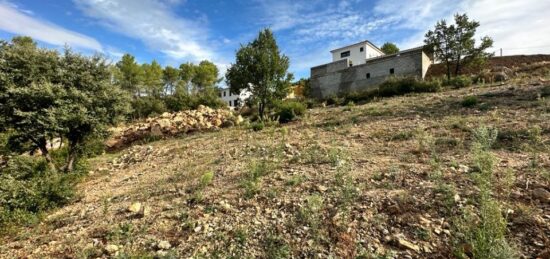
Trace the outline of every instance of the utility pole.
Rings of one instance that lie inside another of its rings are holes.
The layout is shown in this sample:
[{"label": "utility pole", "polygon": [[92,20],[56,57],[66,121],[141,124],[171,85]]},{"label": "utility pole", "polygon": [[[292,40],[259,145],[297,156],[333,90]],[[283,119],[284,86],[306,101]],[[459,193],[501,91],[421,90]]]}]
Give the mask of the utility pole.
[{"label": "utility pole", "polygon": [[503,50],[504,49],[500,48],[500,55],[502,58],[503,54]]}]

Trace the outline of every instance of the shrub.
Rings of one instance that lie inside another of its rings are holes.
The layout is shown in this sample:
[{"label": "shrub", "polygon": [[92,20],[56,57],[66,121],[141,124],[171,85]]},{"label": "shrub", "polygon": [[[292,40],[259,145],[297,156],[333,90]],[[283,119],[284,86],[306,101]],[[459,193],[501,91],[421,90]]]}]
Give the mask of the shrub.
[{"label": "shrub", "polygon": [[276,105],[276,115],[279,119],[280,124],[281,123],[286,123],[291,121],[295,119],[300,116],[304,115],[306,111],[306,106],[302,103],[298,101],[291,100],[287,100],[281,102]]},{"label": "shrub", "polygon": [[259,131],[263,130],[265,126],[263,122],[261,121],[258,121],[254,122],[250,124],[250,128],[255,131]]},{"label": "shrub", "polygon": [[344,103],[348,104],[352,102],[355,103],[359,103],[373,100],[378,94],[378,89],[374,88],[376,89],[370,89],[362,91],[351,92],[343,96],[344,100]]},{"label": "shrub", "polygon": [[478,100],[476,96],[467,96],[465,97],[464,97],[461,103],[462,106],[465,107],[472,107],[478,104]]},{"label": "shrub", "polygon": [[163,100],[153,97],[140,97],[132,100],[131,105],[133,109],[132,116],[134,118],[144,118],[162,114],[167,111],[165,104]]},{"label": "shrub", "polygon": [[402,95],[415,92],[419,93],[424,92],[436,92],[440,90],[441,85],[439,81],[422,81],[418,80],[414,77],[402,77],[404,78],[396,77],[390,77],[379,86],[378,91],[378,95],[382,97],[389,97],[398,95]]},{"label": "shrub", "polygon": [[0,171],[0,229],[12,225],[20,225],[32,223],[44,212],[50,209],[61,206],[69,202],[75,194],[73,187],[79,175],[75,173],[68,174],[62,173],[52,172],[46,161],[42,158],[38,158],[21,156],[16,156],[9,161],[6,167]]},{"label": "shrub", "polygon": [[445,79],[443,83],[446,86],[451,86],[455,88],[461,88],[471,86],[473,82],[471,78],[472,77],[462,75],[451,78],[450,80]]}]

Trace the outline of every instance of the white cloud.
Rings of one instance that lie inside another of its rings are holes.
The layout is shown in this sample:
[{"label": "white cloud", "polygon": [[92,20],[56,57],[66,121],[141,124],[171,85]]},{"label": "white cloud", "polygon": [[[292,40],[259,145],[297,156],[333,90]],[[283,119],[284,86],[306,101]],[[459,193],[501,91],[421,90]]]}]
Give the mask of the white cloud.
[{"label": "white cloud", "polygon": [[13,34],[29,36],[35,39],[54,45],[61,46],[66,44],[72,47],[88,49],[96,51],[102,51],[102,46],[97,40],[82,34],[68,30],[57,25],[31,17],[32,12],[20,9],[15,5],[5,2],[0,2],[0,26],[0,30],[6,31]]},{"label": "white cloud", "polygon": [[[394,28],[409,28],[416,31],[397,43],[404,48],[414,47],[422,44],[425,32],[433,28],[437,20],[445,19],[451,22],[455,13],[467,13],[470,18],[479,21],[481,25],[478,29],[477,38],[487,35],[494,39],[494,51],[503,48],[504,55],[550,53],[550,25],[550,17],[547,10],[550,10],[550,2],[534,0],[512,0],[508,1],[494,0],[464,0],[460,1],[444,0],[438,0],[429,2],[421,1],[407,1],[403,0],[399,2],[380,1],[375,10],[379,13],[391,18]],[[391,6],[401,6],[401,8],[391,8]]]},{"label": "white cloud", "polygon": [[171,11],[175,5],[182,4],[183,0],[167,0],[163,1],[145,0],[125,1],[127,0],[73,0],[77,5],[85,14],[98,20],[103,25],[112,30],[130,37],[138,39],[142,41],[149,47],[154,50],[162,52],[172,59],[190,59],[194,61],[214,58],[213,52],[206,45],[208,44],[207,40],[208,30],[203,24],[191,21],[178,16]]}]

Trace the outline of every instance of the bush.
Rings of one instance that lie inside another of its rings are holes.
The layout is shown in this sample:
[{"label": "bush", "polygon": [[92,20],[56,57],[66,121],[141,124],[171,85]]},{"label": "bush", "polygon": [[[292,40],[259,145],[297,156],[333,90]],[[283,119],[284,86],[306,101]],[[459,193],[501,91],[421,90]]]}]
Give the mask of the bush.
[{"label": "bush", "polygon": [[163,100],[153,97],[140,97],[132,100],[132,106],[133,110],[132,115],[133,118],[144,118],[162,114],[167,111],[165,104]]},{"label": "bush", "polygon": [[4,227],[15,225],[22,225],[31,223],[37,219],[43,212],[68,203],[75,194],[73,187],[79,175],[75,173],[71,174],[52,172],[44,159],[24,156],[16,156],[9,161],[6,167],[0,171],[0,229],[8,229]]},{"label": "bush", "polygon": [[478,100],[476,96],[467,96],[465,97],[464,97],[461,103],[462,106],[465,107],[472,107],[478,104]]},{"label": "bush", "polygon": [[291,121],[295,119],[300,116],[304,115],[306,111],[306,106],[302,103],[298,101],[291,100],[287,100],[281,102],[276,105],[276,115],[279,119],[280,124],[281,123],[286,123]]},{"label": "bush", "polygon": [[344,103],[348,104],[352,102],[355,103],[359,103],[369,101],[375,98],[378,94],[378,89],[369,89],[369,90],[354,92],[349,93],[344,95],[343,97],[344,99]]},{"label": "bush", "polygon": [[261,121],[258,121],[251,123],[250,128],[254,130],[255,131],[259,131],[263,130],[265,126],[263,122]]},{"label": "bush", "polygon": [[432,82],[418,80],[414,77],[405,77],[401,78],[397,77],[392,77],[380,84],[378,91],[378,96],[385,97],[389,97],[393,96],[402,95],[409,93],[418,92],[416,93],[425,92],[435,92],[439,91],[441,86],[439,81],[430,81]]},{"label": "bush", "polygon": [[461,75],[450,79],[450,80],[445,79],[443,83],[446,86],[451,86],[455,88],[461,88],[471,86],[473,82],[471,78],[468,76]]}]

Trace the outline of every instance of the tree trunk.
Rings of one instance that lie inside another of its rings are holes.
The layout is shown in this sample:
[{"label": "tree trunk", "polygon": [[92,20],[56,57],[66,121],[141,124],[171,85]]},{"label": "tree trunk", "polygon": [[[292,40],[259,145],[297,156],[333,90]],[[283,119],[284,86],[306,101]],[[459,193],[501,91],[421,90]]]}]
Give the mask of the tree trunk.
[{"label": "tree trunk", "polygon": [[458,76],[460,71],[460,63],[461,59],[460,55],[457,59],[455,71],[455,76]]},{"label": "tree trunk", "polygon": [[41,152],[42,155],[48,164],[51,170],[56,171],[57,171],[57,169],[49,152],[47,148],[47,143],[44,138],[44,140],[38,141],[40,142],[36,144]]},{"label": "tree trunk", "polygon": [[450,80],[451,78],[451,70],[450,63],[447,59],[446,61],[447,75],[447,79]]},{"label": "tree trunk", "polygon": [[78,152],[78,146],[79,142],[78,140],[74,140],[74,141],[69,140],[69,147],[67,161],[65,166],[64,167],[64,171],[67,172],[71,172],[74,170],[74,166]]}]

